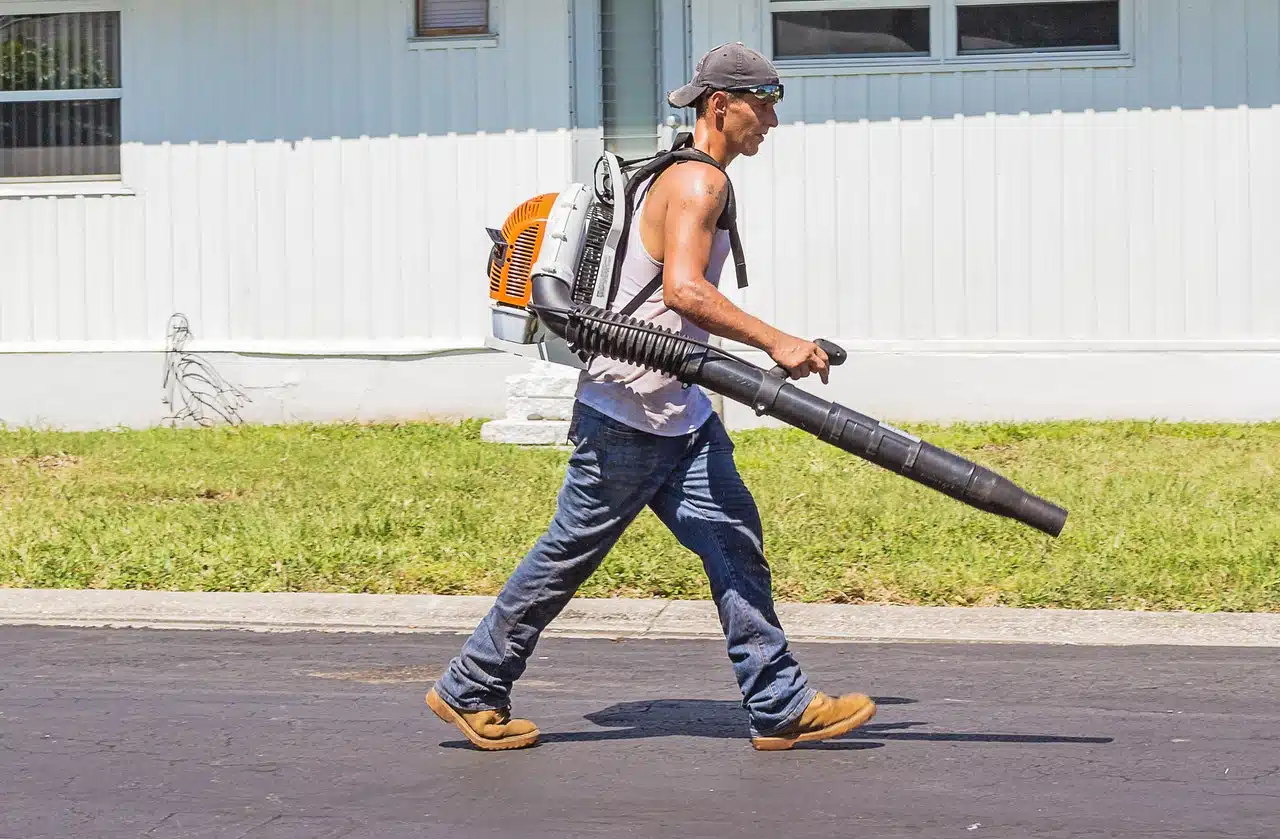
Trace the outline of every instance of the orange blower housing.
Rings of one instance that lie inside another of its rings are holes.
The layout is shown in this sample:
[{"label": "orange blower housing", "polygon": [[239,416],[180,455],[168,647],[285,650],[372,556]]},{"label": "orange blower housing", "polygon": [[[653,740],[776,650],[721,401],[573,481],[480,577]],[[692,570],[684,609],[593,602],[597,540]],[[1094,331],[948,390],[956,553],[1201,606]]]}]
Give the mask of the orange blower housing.
[{"label": "orange blower housing", "polygon": [[518,206],[507,218],[494,242],[489,258],[488,269],[490,298],[497,303],[523,309],[529,304],[531,292],[531,272],[546,232],[547,221],[555,204],[558,193],[547,193],[532,198]]},{"label": "orange blower housing", "polygon": [[485,341],[488,348],[581,368],[587,363],[584,356],[571,350],[564,339],[546,330],[529,307],[532,294],[532,278],[541,275],[556,277],[570,286],[575,303],[606,306],[616,259],[616,244],[621,238],[621,215],[616,218],[609,195],[595,190],[583,183],[573,183],[561,192],[540,194],[522,203],[511,212],[500,229],[486,228],[492,244],[487,263],[492,331]]}]

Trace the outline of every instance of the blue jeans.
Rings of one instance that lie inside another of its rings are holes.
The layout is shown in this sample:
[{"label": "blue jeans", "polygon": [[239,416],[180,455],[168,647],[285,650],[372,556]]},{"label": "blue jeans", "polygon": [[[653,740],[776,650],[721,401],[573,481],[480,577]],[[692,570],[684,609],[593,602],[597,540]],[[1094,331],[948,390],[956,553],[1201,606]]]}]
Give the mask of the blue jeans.
[{"label": "blue jeans", "polygon": [[543,630],[560,613],[646,504],[683,544],[703,561],[753,735],[772,735],[798,717],[815,694],[789,649],[772,601],[770,572],[764,555],[761,524],[754,500],[738,473],[733,458],[734,445],[714,413],[694,434],[667,438],[634,429],[576,401],[569,436],[574,445],[552,523],[507,580],[494,605],[434,687],[453,706],[467,710],[509,708],[512,683],[521,676]]}]

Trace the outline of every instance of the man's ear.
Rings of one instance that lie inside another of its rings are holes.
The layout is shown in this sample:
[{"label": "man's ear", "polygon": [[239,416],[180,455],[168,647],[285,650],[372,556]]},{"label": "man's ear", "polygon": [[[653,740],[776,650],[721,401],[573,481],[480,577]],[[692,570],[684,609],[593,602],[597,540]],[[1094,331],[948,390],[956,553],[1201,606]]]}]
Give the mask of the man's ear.
[{"label": "man's ear", "polygon": [[715,91],[708,97],[708,111],[714,117],[721,118],[726,114],[729,103],[729,94],[724,91]]}]

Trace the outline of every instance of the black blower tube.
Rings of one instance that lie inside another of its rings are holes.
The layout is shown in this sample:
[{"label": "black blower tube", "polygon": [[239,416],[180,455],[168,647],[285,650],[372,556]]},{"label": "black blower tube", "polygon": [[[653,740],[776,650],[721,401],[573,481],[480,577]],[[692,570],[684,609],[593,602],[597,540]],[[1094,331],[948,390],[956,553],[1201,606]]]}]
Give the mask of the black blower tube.
[{"label": "black blower tube", "polygon": [[[768,371],[725,352],[645,322],[594,307],[574,304],[566,282],[548,275],[533,276],[530,308],[546,330],[567,341],[570,347],[586,356],[599,355],[672,375],[686,384],[697,384],[810,433],[839,448],[981,510],[1016,520],[1056,538],[1062,532],[1068,511],[1022,489],[1007,479],[970,461],[839,404],[824,400],[792,385],[783,367]],[[818,341],[835,365],[844,362],[845,352],[828,341]]]}]

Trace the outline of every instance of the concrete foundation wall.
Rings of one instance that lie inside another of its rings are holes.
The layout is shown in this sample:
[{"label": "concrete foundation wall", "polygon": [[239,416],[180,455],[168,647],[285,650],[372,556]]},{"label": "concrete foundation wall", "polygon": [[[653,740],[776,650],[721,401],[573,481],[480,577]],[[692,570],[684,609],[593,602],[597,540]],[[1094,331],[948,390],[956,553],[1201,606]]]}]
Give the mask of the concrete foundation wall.
[{"label": "concrete foundation wall", "polygon": [[[800,383],[804,389],[885,421],[1101,419],[1154,419],[1204,421],[1266,421],[1280,416],[1280,350],[1260,347],[1251,350],[1040,352],[855,350],[846,365],[835,369],[827,387],[812,378]],[[507,378],[531,372],[531,362],[501,353],[460,351],[429,356],[310,358],[213,352],[199,355],[250,399],[238,413],[244,421],[259,423],[402,420],[469,417],[502,417],[528,397],[515,394],[509,406]],[[163,401],[164,353],[104,353],[0,354],[0,425],[73,430],[161,425],[173,411]],[[732,429],[782,425],[725,399],[724,416]],[[769,366],[763,353],[741,353],[755,364]]]},{"label": "concrete foundation wall", "polygon": [[[218,353],[200,354],[225,379],[250,398],[238,412],[244,422],[272,424],[308,421],[390,421],[503,415],[506,378],[526,371],[530,362],[509,355],[475,351],[431,357],[409,356],[309,358]],[[0,425],[73,430],[125,427],[142,428],[165,424],[172,411],[163,401],[164,353],[0,354]]]}]

